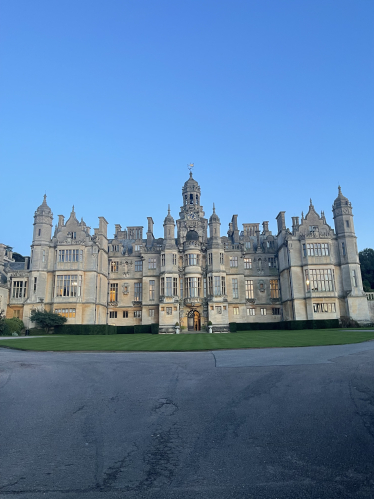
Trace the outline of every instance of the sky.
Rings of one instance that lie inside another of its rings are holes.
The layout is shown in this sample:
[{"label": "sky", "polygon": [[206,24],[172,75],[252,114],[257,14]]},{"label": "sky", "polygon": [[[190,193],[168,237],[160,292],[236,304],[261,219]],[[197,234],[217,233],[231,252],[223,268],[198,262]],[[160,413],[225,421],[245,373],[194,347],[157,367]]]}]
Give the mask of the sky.
[{"label": "sky", "polygon": [[114,233],[114,224],[147,226],[147,216],[153,216],[155,237],[163,237],[163,221],[170,203],[172,216],[177,220],[182,202],[181,189],[188,176],[187,164],[194,163],[194,177],[200,184],[206,218],[211,216],[213,201],[221,221],[221,235],[225,235],[233,214],[238,214],[238,224],[269,221],[269,229],[276,233],[276,215],[285,210],[287,226],[291,228],[291,217],[307,213],[311,197],[317,213],[324,209],[328,224],[333,225],[331,207],[340,187],[352,203],[358,248],[374,247],[373,197],[374,165],[374,2],[370,0],[224,0],[14,0],[0,0],[0,241],[23,255],[30,255],[34,212],[41,203],[45,192],[56,223],[59,213],[68,217],[73,204],[77,215],[93,228],[98,226],[98,216],[104,216],[109,223],[109,237]]}]

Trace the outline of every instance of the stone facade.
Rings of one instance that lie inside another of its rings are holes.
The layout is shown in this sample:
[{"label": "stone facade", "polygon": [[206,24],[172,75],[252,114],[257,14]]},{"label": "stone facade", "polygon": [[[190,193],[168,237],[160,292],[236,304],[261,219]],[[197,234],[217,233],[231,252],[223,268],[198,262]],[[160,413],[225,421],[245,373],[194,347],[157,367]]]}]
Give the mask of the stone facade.
[{"label": "stone facade", "polygon": [[31,311],[36,308],[45,308],[67,316],[69,323],[130,325],[159,323],[161,331],[172,331],[176,322],[191,330],[201,330],[211,321],[215,331],[228,331],[230,322],[271,322],[307,319],[329,319],[349,316],[362,323],[370,322],[368,303],[363,290],[351,204],[340,190],[333,206],[335,230],[328,225],[323,212],[319,215],[311,202],[306,216],[292,218],[292,230],[286,228],[285,211],[277,215],[277,234],[273,236],[268,223],[244,223],[241,231],[238,226],[237,215],[233,215],[227,235],[221,236],[221,223],[213,205],[213,214],[207,220],[202,206],[200,186],[191,174],[182,189],[182,205],[176,223],[169,210],[164,222],[163,238],[154,238],[152,217],[148,217],[147,232],[143,238],[143,226],[128,226],[125,230],[117,223],[113,239],[107,237],[107,220],[99,216],[99,226],[92,235],[83,220],[77,221],[74,207],[67,222],[60,214],[52,237],[52,213],[45,198],[34,214],[34,230],[29,268],[8,273],[9,294],[8,315],[21,308],[23,321],[28,326]]}]

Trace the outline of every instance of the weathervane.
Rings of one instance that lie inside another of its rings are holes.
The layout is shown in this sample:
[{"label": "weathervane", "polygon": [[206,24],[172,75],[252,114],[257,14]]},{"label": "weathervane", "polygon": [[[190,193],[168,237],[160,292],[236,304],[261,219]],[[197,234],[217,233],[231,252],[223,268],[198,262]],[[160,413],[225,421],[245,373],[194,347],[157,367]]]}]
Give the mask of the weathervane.
[{"label": "weathervane", "polygon": [[191,163],[187,165],[188,168],[191,174],[192,174],[192,170],[194,166],[194,163]]}]

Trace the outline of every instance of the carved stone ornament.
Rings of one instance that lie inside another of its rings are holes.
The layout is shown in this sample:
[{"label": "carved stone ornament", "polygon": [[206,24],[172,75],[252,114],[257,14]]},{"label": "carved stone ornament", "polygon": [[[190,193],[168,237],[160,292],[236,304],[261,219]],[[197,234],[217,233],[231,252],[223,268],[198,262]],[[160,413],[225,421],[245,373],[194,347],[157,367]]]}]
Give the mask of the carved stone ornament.
[{"label": "carved stone ornament", "polygon": [[130,273],[131,268],[132,270],[133,262],[131,261],[125,261],[123,265],[124,266],[124,270],[123,275],[126,277],[128,277]]},{"label": "carved stone ornament", "polygon": [[28,272],[16,271],[12,272],[10,274],[11,277],[22,277],[24,278],[29,276]]},{"label": "carved stone ornament", "polygon": [[265,292],[265,284],[263,280],[259,280],[258,283],[258,288],[261,293]]},{"label": "carved stone ornament", "polygon": [[111,301],[113,302],[109,302],[108,305],[108,306],[115,307],[113,306],[117,307],[118,306],[118,302],[116,301]]},{"label": "carved stone ornament", "polygon": [[129,293],[130,286],[129,283],[124,283],[122,286],[122,291],[124,295],[130,294]]}]

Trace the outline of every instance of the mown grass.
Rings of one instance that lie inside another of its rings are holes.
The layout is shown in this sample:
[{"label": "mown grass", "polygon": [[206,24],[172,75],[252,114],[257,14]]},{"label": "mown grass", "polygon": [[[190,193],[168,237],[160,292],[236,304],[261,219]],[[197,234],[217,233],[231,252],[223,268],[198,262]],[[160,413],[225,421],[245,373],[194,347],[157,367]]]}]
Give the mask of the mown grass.
[{"label": "mown grass", "polygon": [[361,342],[374,339],[374,330],[366,332],[337,329],[326,330],[268,331],[253,331],[227,334],[149,335],[145,334],[96,336],[51,335],[50,337],[24,339],[0,340],[0,347],[7,347],[24,350],[45,351],[191,351],[250,348],[289,347],[345,344]]}]

